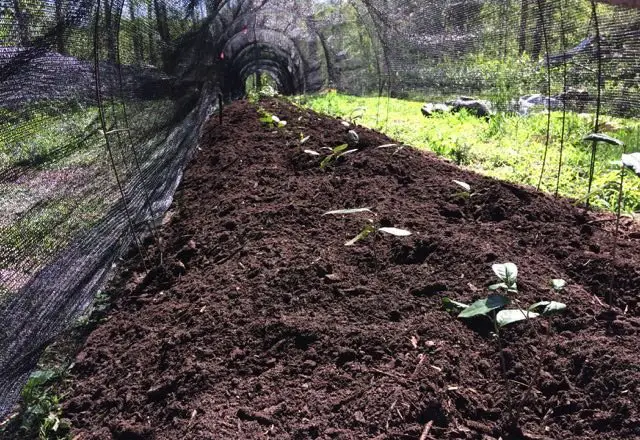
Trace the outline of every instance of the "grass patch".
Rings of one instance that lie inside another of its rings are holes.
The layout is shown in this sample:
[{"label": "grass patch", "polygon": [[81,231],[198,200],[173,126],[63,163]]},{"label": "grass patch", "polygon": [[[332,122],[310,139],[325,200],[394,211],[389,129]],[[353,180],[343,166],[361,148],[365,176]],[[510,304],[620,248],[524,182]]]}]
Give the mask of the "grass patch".
[{"label": "grass patch", "polygon": [[[547,136],[547,113],[524,116],[500,113],[487,122],[465,113],[447,114],[424,118],[420,112],[423,102],[371,97],[359,97],[330,92],[319,95],[295,97],[293,101],[318,112],[345,119],[382,132],[398,141],[420,148],[428,149],[467,168],[489,176],[526,185],[537,186],[541,174]],[[562,112],[552,112],[546,163],[541,185],[542,191],[558,194],[581,201],[586,199],[587,193],[591,147],[581,140],[594,130],[592,116],[567,112],[564,122],[564,142],[561,173],[558,179],[563,119]],[[597,153],[591,200],[592,205],[607,210],[614,210],[617,202],[620,170],[613,162],[621,160],[621,148],[599,145]],[[602,129],[627,144],[627,152],[640,151],[640,122],[629,119],[602,117]],[[640,178],[627,178],[624,186],[623,211],[628,213],[640,211]]]}]

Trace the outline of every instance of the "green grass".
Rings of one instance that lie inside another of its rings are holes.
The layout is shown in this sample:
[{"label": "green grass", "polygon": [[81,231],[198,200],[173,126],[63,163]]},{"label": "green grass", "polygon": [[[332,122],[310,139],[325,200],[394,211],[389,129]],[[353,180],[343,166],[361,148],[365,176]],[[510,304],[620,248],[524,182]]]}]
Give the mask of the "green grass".
[{"label": "green grass", "polygon": [[8,133],[8,135],[0,139],[0,169],[19,163],[28,163],[33,162],[37,163],[46,162],[48,157],[64,146],[79,143],[89,127],[93,126],[97,129],[96,120],[98,113],[97,108],[91,107],[86,109],[75,109],[67,113],[54,116],[41,112],[35,111],[29,118],[15,121],[10,121],[0,124],[0,133]]},{"label": "green grass", "polygon": [[[419,111],[424,102],[372,97],[356,97],[330,92],[320,95],[294,97],[294,102],[322,113],[347,119],[382,132],[402,143],[432,151],[437,154],[451,159],[468,169],[493,177],[526,185],[537,186],[541,174],[547,134],[547,113],[542,113],[524,117],[516,115],[500,114],[488,122],[463,113],[441,115],[425,119]],[[562,126],[562,112],[552,112],[546,163],[541,185],[543,191],[555,193],[557,184],[558,194],[578,200],[585,200],[587,194],[591,145],[583,143],[582,138],[593,131],[592,116],[566,112],[562,172],[558,181],[558,172]],[[620,160],[621,148],[599,144],[597,151],[595,173],[591,198],[592,205],[608,210],[615,210],[618,195],[620,168],[611,162]],[[628,152],[640,150],[640,122],[635,120],[605,117],[601,120],[607,122],[611,135],[625,142]],[[624,185],[623,212],[640,211],[640,179],[628,171]]]}]

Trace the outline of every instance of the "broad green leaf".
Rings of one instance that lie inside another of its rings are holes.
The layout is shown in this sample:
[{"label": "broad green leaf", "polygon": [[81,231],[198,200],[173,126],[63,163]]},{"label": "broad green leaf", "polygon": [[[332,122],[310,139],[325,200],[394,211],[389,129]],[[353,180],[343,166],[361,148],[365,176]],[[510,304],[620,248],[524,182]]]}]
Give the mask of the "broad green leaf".
[{"label": "broad green leaf", "polygon": [[348,144],[345,143],[337,146],[332,149],[333,153],[337,155],[337,154],[342,152],[346,150],[348,148]]},{"label": "broad green leaf", "polygon": [[450,298],[446,297],[442,300],[444,306],[446,310],[452,311],[454,310],[465,309],[469,307],[469,306],[470,305],[459,302],[450,299]]},{"label": "broad green leaf", "polygon": [[482,299],[476,301],[458,315],[459,318],[469,318],[481,315],[485,315],[493,310],[501,308],[505,306],[509,303],[509,299],[502,295],[490,295],[486,298]]},{"label": "broad green leaf", "polygon": [[367,207],[363,208],[359,208],[345,209],[334,210],[326,212],[321,215],[332,215],[351,214],[365,212],[371,212],[371,209]]},{"label": "broad green leaf", "polygon": [[539,314],[534,312],[514,309],[507,309],[501,310],[496,314],[496,323],[501,327],[509,324],[527,319],[535,318],[539,316]]},{"label": "broad green leaf", "polygon": [[562,311],[566,309],[566,304],[554,301],[541,301],[534,304],[529,307],[529,311],[541,310],[542,315],[548,316]]},{"label": "broad green leaf", "polygon": [[373,226],[369,225],[366,225],[362,231],[356,236],[352,239],[348,241],[343,245],[348,246],[352,246],[357,242],[365,238],[373,232],[374,230]]},{"label": "broad green leaf", "polygon": [[470,191],[471,189],[470,185],[465,182],[453,179],[455,180],[452,181],[467,191]]},{"label": "broad green leaf", "polygon": [[551,282],[552,286],[554,290],[559,291],[563,289],[566,285],[566,281],[562,279],[552,279]]},{"label": "broad green leaf", "polygon": [[504,263],[502,264],[495,264],[491,266],[493,270],[500,280],[504,282],[509,286],[516,283],[517,275],[517,266],[513,263]]},{"label": "broad green leaf", "polygon": [[622,141],[602,133],[592,133],[583,138],[583,141],[588,142],[592,141],[599,142],[603,142],[611,145],[622,146],[625,144]]},{"label": "broad green leaf", "polygon": [[411,235],[411,232],[406,230],[392,227],[382,227],[378,229],[380,230],[379,231],[390,234],[396,236],[407,236]]}]

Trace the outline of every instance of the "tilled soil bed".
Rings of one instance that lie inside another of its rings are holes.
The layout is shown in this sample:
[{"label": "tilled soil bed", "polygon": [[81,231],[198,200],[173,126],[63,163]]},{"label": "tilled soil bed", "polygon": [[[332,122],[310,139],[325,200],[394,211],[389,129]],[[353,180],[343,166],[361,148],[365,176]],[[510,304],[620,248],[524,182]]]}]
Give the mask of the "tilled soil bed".
[{"label": "tilled soil bed", "polygon": [[[383,135],[356,126],[360,139],[357,150],[321,170],[322,147],[334,147],[347,141],[347,128],[340,122],[275,100],[261,105],[288,123],[279,130],[261,123],[255,106],[239,101],[225,109],[223,125],[211,120],[162,230],[162,264],[146,270],[133,256],[122,270],[116,302],[107,320],[91,334],[75,362],[71,386],[64,402],[64,415],[73,421],[78,439],[631,439],[640,438],[640,325],[638,299],[640,288],[640,235],[631,224],[623,223],[614,264],[611,220],[585,211],[564,200],[474,174],[410,147],[378,146],[394,143]],[[563,315],[505,326],[499,342],[486,319],[464,322],[443,308],[444,296],[467,303],[487,295],[487,286],[495,281],[491,265],[509,261],[518,265],[519,302],[524,306],[546,298],[568,304]],[[358,233],[371,217],[379,225],[411,230],[410,237],[370,236],[349,248],[343,244]],[[332,209],[370,207],[374,214],[321,215]],[[567,288],[556,293],[550,287],[552,277],[567,280]],[[149,244],[146,253],[159,261],[160,249]],[[470,198],[452,179],[471,185]],[[321,152],[321,157],[305,153],[305,149]]]}]

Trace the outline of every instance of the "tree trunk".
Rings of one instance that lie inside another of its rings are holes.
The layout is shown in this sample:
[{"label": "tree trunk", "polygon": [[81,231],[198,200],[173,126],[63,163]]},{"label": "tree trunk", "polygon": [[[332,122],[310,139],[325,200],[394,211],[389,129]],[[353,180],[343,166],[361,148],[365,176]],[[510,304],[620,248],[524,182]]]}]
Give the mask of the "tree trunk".
[{"label": "tree trunk", "polygon": [[21,46],[28,46],[30,41],[29,24],[29,14],[26,10],[26,8],[23,8],[20,0],[13,0],[14,12],[16,22],[18,29],[18,44]]},{"label": "tree trunk", "polygon": [[62,54],[66,53],[65,47],[64,34],[66,28],[65,19],[63,8],[63,0],[55,0],[55,7],[56,29],[56,49],[58,53]]},{"label": "tree trunk", "polygon": [[526,37],[528,20],[529,0],[521,0],[520,23],[519,33],[518,40],[519,54],[521,55],[525,53],[526,49]]},{"label": "tree trunk", "polygon": [[135,58],[137,63],[142,63],[144,58],[143,41],[142,35],[140,31],[139,24],[136,20],[135,13],[134,2],[133,0],[129,0],[128,4],[129,8],[129,15],[131,24],[132,40],[133,49]]},{"label": "tree trunk", "polygon": [[167,20],[167,14],[166,5],[158,0],[154,0],[154,5],[156,17],[157,30],[163,43],[168,44],[170,39],[169,30]]},{"label": "tree trunk", "polygon": [[148,34],[149,56],[149,62],[152,66],[157,64],[157,56],[155,46],[154,26],[151,26],[153,15],[153,0],[147,0],[147,22]]},{"label": "tree trunk", "polygon": [[112,9],[113,5],[113,0],[111,2],[108,0],[104,0],[104,23],[105,21],[104,29],[106,33],[107,51],[107,56],[108,61],[115,62],[117,58],[116,49],[115,28],[114,30]]},{"label": "tree trunk", "polygon": [[545,16],[546,4],[546,0],[537,0],[538,12],[538,16],[536,26],[533,37],[532,52],[531,51],[532,59],[539,60],[542,49],[543,39],[543,33]]}]

